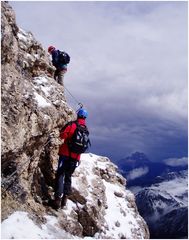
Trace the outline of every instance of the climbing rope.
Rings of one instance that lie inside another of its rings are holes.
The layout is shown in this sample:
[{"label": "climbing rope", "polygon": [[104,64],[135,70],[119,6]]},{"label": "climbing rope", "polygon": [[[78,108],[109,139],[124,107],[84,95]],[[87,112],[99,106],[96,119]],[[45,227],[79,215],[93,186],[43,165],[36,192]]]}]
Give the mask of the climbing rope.
[{"label": "climbing rope", "polygon": [[[5,179],[1,181],[1,185],[4,187],[5,187],[5,192],[12,184],[13,183],[9,183],[7,188],[4,186],[6,186],[8,182],[12,179],[13,179],[13,178],[18,171],[19,170],[20,172],[21,173],[17,176],[20,176],[25,169],[26,162],[27,164],[34,156],[34,154],[21,165],[19,169],[17,169],[13,172],[12,171],[11,175],[6,178]],[[64,87],[66,90],[74,100],[79,106],[79,109],[75,112],[78,112],[83,106],[83,104],[77,100],[73,94],[64,86]],[[46,144],[41,147],[43,148],[52,140],[50,139],[49,139]]]},{"label": "climbing rope", "polygon": [[[74,100],[79,106],[80,108],[79,109],[83,107],[83,104],[77,100],[73,94],[68,90],[69,89],[65,87],[65,84],[64,87],[66,90]],[[77,111],[78,111],[78,110],[77,109]]]}]

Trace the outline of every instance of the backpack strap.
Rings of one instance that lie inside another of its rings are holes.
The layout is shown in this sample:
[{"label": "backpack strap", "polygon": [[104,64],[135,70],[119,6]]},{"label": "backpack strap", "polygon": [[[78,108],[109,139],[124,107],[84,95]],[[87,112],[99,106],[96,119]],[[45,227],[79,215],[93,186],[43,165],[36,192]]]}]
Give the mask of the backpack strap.
[{"label": "backpack strap", "polygon": [[71,125],[73,121],[69,121],[71,122],[66,123],[66,125],[65,125],[61,128],[60,132],[64,131],[67,127],[68,126],[70,126]]},{"label": "backpack strap", "polygon": [[[72,128],[73,123],[77,124],[76,125],[76,127],[77,129],[78,124],[79,125],[77,121],[77,120],[73,121],[72,121],[67,124],[70,125]],[[68,146],[69,156],[70,160],[71,158],[71,151]],[[65,143],[69,144],[69,138],[68,141]],[[80,154],[77,154],[77,158],[79,155]],[[69,134],[71,130],[71,129],[70,127],[70,129]],[[75,132],[75,131],[74,130],[74,132]],[[76,130],[76,129],[75,129],[75,130]]]},{"label": "backpack strap", "polygon": [[71,121],[69,122],[64,126],[62,131],[64,131],[69,125],[70,127],[70,131],[69,129],[68,136],[70,134],[72,125],[74,125],[72,124],[76,122],[75,121]]}]

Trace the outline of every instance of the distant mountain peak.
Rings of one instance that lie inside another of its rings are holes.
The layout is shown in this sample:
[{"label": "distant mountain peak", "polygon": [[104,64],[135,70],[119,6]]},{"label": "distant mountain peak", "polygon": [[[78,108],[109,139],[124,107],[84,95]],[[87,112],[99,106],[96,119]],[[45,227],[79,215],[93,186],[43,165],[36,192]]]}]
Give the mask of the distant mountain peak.
[{"label": "distant mountain peak", "polygon": [[160,239],[163,238],[167,239],[178,238],[186,238],[188,234],[188,224],[187,220],[188,210],[188,170],[183,170],[179,172],[173,172],[167,173],[164,177],[160,176],[157,178],[160,178],[160,182],[154,184],[149,187],[142,188],[135,196],[139,212],[144,218],[149,226],[151,238],[156,238]]},{"label": "distant mountain peak", "polygon": [[139,164],[141,167],[141,165],[145,165],[151,162],[150,161],[148,158],[144,153],[136,151],[137,152],[133,153],[129,156],[121,160],[124,161],[126,164],[136,166]]},{"label": "distant mountain peak", "polygon": [[148,158],[144,153],[136,151],[137,152],[130,154],[132,155],[125,158],[128,160],[133,160],[138,161],[139,160],[145,162],[143,161],[149,162],[149,159]]}]

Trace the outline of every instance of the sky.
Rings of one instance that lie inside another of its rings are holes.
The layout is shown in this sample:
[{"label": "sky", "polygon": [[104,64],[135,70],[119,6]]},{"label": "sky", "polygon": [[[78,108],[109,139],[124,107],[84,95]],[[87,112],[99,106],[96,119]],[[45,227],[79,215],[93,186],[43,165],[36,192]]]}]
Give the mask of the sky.
[{"label": "sky", "polygon": [[98,155],[106,156],[115,162],[137,151],[145,153],[151,161],[162,161],[169,158],[182,158],[188,155],[188,131],[187,127],[188,121],[187,105],[188,87],[187,82],[188,78],[187,31],[188,26],[187,13],[187,2],[172,1],[162,2],[123,1],[69,2],[57,1],[33,2],[11,1],[10,4],[15,11],[18,26],[27,31],[31,31],[36,39],[41,43],[46,50],[50,44],[61,50],[68,52],[71,58],[65,78],[65,86],[75,98],[74,100],[67,91],[67,101],[74,109],[78,109],[77,102],[82,102],[89,113],[87,122],[89,126],[92,145],[90,151]]}]

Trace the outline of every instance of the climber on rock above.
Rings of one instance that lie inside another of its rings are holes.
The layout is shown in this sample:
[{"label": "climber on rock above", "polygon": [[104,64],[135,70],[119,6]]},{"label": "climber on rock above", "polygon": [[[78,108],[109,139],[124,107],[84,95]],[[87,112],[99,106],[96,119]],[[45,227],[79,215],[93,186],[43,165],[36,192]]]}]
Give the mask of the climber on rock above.
[{"label": "climber on rock above", "polygon": [[63,86],[64,86],[64,76],[67,71],[67,65],[70,61],[70,56],[65,52],[63,52],[57,49],[53,46],[49,46],[48,49],[49,54],[51,54],[52,58],[52,63],[53,65],[56,69],[54,74],[54,78],[57,82]]},{"label": "climber on rock above", "polygon": [[53,208],[57,209],[62,208],[66,205],[67,199],[71,192],[71,178],[77,166],[79,166],[80,160],[80,155],[87,150],[88,146],[90,143],[88,130],[86,126],[86,120],[88,113],[84,108],[80,108],[77,113],[77,120],[67,123],[65,127],[60,131],[60,137],[63,141],[63,142],[59,149],[59,159],[58,166],[56,174],[55,183],[55,198],[52,204]]}]

